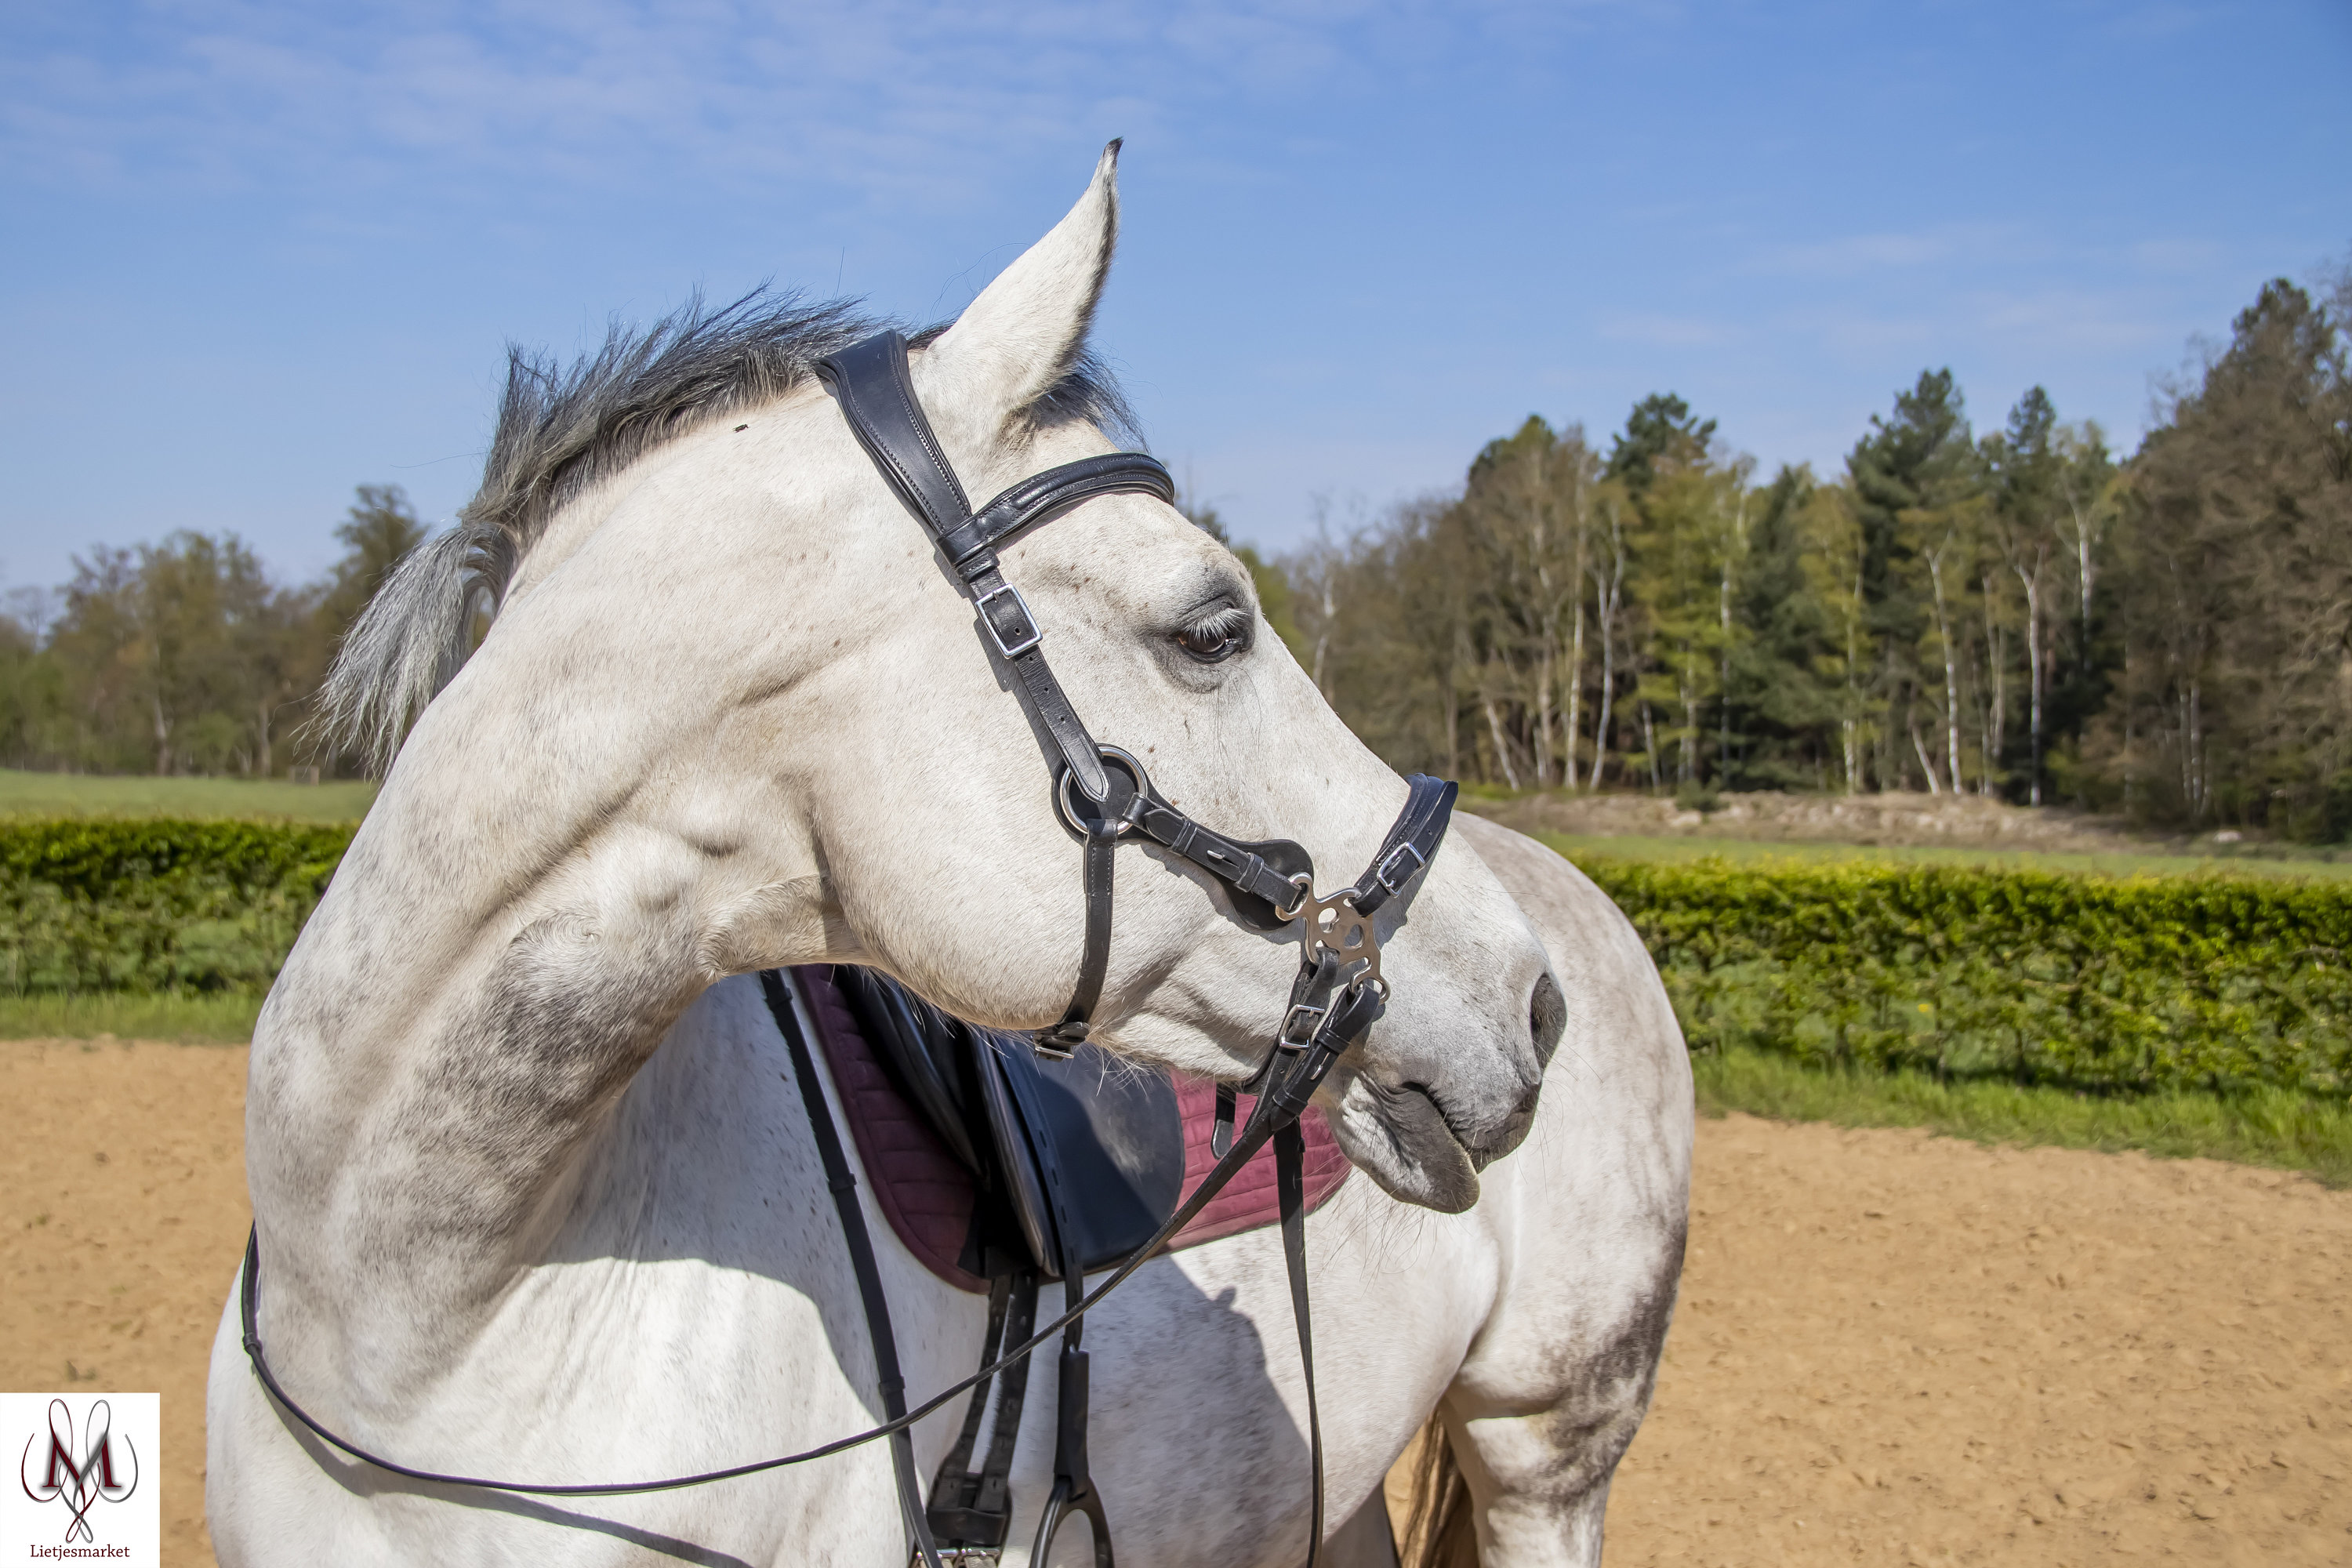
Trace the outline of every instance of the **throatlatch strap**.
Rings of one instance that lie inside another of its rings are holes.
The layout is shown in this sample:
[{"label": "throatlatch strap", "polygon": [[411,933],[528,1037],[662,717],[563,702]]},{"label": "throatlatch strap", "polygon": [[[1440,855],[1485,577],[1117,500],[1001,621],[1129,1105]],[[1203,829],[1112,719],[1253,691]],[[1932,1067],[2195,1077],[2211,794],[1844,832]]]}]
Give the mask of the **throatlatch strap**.
[{"label": "throatlatch strap", "polygon": [[[869,1235],[856,1194],[856,1184],[789,994],[779,971],[762,971],[760,979],[766,1003],[787,1043],[797,1082],[847,1246],[876,1356],[879,1390],[887,1419],[896,1421],[906,1414],[905,1391],[887,1298],[883,1290]],[[915,1473],[910,1434],[903,1428],[889,1435],[888,1443],[900,1505],[914,1545],[927,1568],[942,1568]]]}]

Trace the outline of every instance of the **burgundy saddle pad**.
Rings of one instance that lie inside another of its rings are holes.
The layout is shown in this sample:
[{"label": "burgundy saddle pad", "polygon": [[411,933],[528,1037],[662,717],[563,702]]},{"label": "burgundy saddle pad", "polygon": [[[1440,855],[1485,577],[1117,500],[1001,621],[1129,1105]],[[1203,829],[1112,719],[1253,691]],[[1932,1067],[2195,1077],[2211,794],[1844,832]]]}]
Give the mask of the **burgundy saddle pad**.
[{"label": "burgundy saddle pad", "polygon": [[[829,965],[794,968],[793,977],[805,1000],[876,1202],[904,1245],[935,1274],[963,1289],[985,1293],[988,1282],[958,1266],[978,1199],[972,1178],[892,1083],[831,978]],[[1171,1252],[1274,1223],[1279,1217],[1271,1146],[1262,1149],[1170,1244]],[[1179,1078],[1176,1086],[1185,1140],[1184,1196],[1190,1197],[1215,1163],[1210,1151],[1215,1086],[1205,1080]],[[1304,1194],[1308,1212],[1321,1205],[1345,1181],[1350,1169],[1319,1110],[1311,1107],[1300,1121],[1305,1142]]]}]

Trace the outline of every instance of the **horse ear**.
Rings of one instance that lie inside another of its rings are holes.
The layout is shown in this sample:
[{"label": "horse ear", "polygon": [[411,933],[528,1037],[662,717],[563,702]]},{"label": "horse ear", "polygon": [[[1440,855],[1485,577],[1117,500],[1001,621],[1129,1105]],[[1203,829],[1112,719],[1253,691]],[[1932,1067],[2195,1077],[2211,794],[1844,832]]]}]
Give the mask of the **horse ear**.
[{"label": "horse ear", "polygon": [[993,440],[1006,425],[1062,381],[1081,354],[1115,248],[1118,224],[1117,163],[1121,142],[1114,140],[1104,150],[1087,190],[1061,222],[992,281],[950,328],[915,358],[913,371],[932,420],[958,425],[977,442]]}]

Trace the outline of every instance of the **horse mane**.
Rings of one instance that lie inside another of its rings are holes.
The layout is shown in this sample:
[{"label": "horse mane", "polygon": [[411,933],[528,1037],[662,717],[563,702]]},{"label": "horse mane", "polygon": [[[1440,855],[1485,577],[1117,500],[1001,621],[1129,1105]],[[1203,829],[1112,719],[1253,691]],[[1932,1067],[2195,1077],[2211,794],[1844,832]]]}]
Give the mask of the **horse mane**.
[{"label": "horse mane", "polygon": [[[610,325],[603,346],[563,367],[549,353],[509,343],[503,395],[479,489],[450,528],[400,560],[341,640],[318,700],[313,732],[321,751],[356,753],[373,774],[386,771],[414,721],[470,656],[477,611],[495,616],[518,566],[564,505],[663,445],[737,411],[772,401],[805,383],[821,360],[890,323],[863,315],[855,300],[810,301],[802,292],[761,287],[723,307],[709,309],[698,295],[646,329]],[[1107,369],[1090,350],[1082,350],[1063,377],[1025,411],[1034,427],[1082,421],[1139,441],[1133,413]],[[908,335],[919,348],[948,329],[944,323]]]}]

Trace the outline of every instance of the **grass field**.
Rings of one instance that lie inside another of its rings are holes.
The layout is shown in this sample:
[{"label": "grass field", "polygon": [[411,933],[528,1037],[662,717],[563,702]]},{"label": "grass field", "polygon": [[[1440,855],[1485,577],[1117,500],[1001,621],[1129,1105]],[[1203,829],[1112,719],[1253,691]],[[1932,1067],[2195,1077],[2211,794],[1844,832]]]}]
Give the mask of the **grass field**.
[{"label": "grass field", "polygon": [[2164,1157],[2203,1157],[2307,1172],[2331,1186],[2352,1186],[2352,1107],[2269,1088],[2231,1097],[2179,1092],[2126,1098],[2088,1097],[2061,1089],[1980,1080],[1942,1083],[1921,1074],[1840,1071],[1807,1067],[1776,1055],[1738,1050],[1692,1058],[1700,1110],[1713,1115],[1734,1110],[1783,1121],[1828,1122],[1854,1127],[1917,1127],[1991,1144],[2052,1145],[2107,1151],[2137,1150]]},{"label": "grass field", "polygon": [[108,1035],[119,1038],[173,1041],[191,1044],[240,1044],[249,1040],[263,998],[257,992],[181,995],[128,994],[0,995],[0,1038],[94,1038]]},{"label": "grass field", "polygon": [[2269,879],[2352,880],[2352,862],[2252,856],[2074,853],[1952,847],[1868,846],[1796,840],[1760,841],[1696,837],[1636,836],[1582,836],[1544,832],[1534,836],[1574,862],[1594,858],[1651,862],[1686,863],[1714,858],[1750,866],[1775,861],[1811,864],[1838,862],[1972,867],[2109,876],[2244,876]]},{"label": "grass field", "polygon": [[376,793],[373,784],[342,781],[306,786],[279,780],[252,781],[229,778],[167,778],[47,773],[0,769],[0,816],[37,817],[82,816],[263,819],[313,823],[347,823],[363,816]]}]

